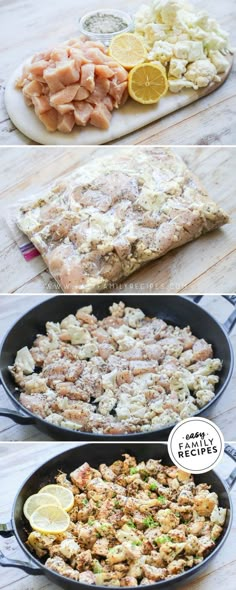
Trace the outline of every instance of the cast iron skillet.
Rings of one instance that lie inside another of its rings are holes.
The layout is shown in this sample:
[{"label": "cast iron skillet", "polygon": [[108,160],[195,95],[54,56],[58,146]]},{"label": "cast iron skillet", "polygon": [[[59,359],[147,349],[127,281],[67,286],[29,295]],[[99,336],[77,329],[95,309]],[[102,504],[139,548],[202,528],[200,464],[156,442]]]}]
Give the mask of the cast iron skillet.
[{"label": "cast iron skillet", "polygon": [[[196,415],[207,415],[210,407],[217,402],[229,383],[233,369],[233,350],[228,336],[236,321],[236,309],[231,315],[223,326],[213,317],[189,298],[172,295],[88,295],[84,296],[76,295],[59,295],[43,302],[30,310],[16,322],[5,337],[0,350],[0,376],[4,389],[18,410],[12,411],[8,409],[0,409],[0,415],[8,417],[20,424],[34,424],[43,432],[55,439],[64,440],[85,440],[90,441],[115,440],[166,440],[173,425],[150,432],[121,435],[108,435],[88,433],[66,429],[49,423],[26,409],[19,401],[19,395],[13,378],[8,370],[8,366],[13,364],[17,350],[26,345],[31,347],[37,333],[45,333],[45,324],[48,320],[58,322],[68,315],[76,312],[79,307],[92,304],[95,315],[101,319],[109,313],[109,306],[114,302],[124,301],[127,306],[140,307],[146,315],[159,317],[171,324],[183,327],[190,325],[193,332],[198,338],[204,338],[213,345],[214,355],[223,361],[223,368],[220,374],[220,381],[216,388],[215,397]],[[225,296],[236,306],[236,296]],[[198,296],[194,299],[198,301],[202,298]]]},{"label": "cast iron skillet", "polygon": [[[40,487],[50,482],[54,482],[54,478],[59,470],[69,473],[85,461],[97,469],[100,463],[111,463],[120,458],[124,452],[135,456],[139,462],[143,460],[147,462],[148,458],[162,459],[163,464],[172,464],[168,454],[167,445],[162,443],[140,445],[135,443],[117,444],[101,443],[103,444],[88,444],[73,448],[51,459],[40,467],[24,482],[15,499],[12,511],[12,519],[9,523],[0,525],[0,536],[10,536],[14,535],[29,560],[26,562],[7,559],[0,550],[0,565],[4,567],[13,567],[21,569],[29,574],[36,575],[44,574],[53,582],[66,589],[78,589],[91,590],[91,585],[83,584],[66,578],[46,568],[43,560],[32,555],[25,544],[27,537],[26,529],[28,525],[23,513],[23,505],[28,496],[38,491]],[[150,586],[150,590],[169,589],[172,585],[174,589],[188,578],[198,574],[216,554],[221,548],[229,534],[232,523],[232,502],[229,492],[236,480],[236,467],[225,483],[214,471],[194,476],[196,483],[206,482],[212,486],[212,490],[218,494],[220,506],[227,508],[227,515],[222,534],[214,550],[201,563],[172,579],[155,583]],[[226,444],[224,451],[236,461],[236,450]],[[96,590],[104,590],[104,586],[96,586]]]}]

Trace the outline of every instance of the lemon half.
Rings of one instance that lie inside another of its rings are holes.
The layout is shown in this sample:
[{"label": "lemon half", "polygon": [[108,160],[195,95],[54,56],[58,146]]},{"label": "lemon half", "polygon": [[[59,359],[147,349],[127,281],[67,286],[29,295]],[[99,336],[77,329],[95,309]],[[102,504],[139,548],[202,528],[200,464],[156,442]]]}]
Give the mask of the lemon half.
[{"label": "lemon half", "polygon": [[109,55],[121,65],[128,70],[141,63],[146,60],[147,54],[146,49],[142,40],[133,33],[124,33],[113,37],[109,49]]},{"label": "lemon half", "polygon": [[48,493],[54,496],[59,502],[62,508],[67,512],[71,510],[74,504],[74,496],[72,492],[69,488],[64,487],[60,485],[54,484],[49,484],[40,489],[39,494],[40,495],[44,493]]},{"label": "lemon half", "polygon": [[168,91],[168,83],[165,69],[162,64],[150,63],[143,63],[133,68],[129,73],[128,82],[128,90],[131,97],[136,101],[142,104],[153,104],[158,102]]}]

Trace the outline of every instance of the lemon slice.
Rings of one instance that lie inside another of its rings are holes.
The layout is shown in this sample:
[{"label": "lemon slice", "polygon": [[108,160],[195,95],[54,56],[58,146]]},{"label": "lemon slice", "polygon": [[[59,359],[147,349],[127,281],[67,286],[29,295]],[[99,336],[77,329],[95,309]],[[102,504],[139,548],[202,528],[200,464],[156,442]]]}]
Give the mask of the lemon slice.
[{"label": "lemon slice", "polygon": [[43,534],[58,534],[66,531],[70,524],[70,518],[66,511],[62,509],[62,507],[51,504],[45,505],[38,508],[34,511],[30,518],[30,525],[34,530]]},{"label": "lemon slice", "polygon": [[29,520],[34,511],[41,506],[50,504],[53,505],[61,506],[59,500],[54,496],[48,493],[43,493],[39,494],[36,494],[29,496],[24,505],[23,510],[25,517]]},{"label": "lemon slice", "polygon": [[113,37],[109,49],[109,55],[121,65],[128,70],[141,63],[145,61],[147,54],[146,49],[142,40],[133,33],[124,33]]},{"label": "lemon slice", "polygon": [[48,493],[56,497],[60,504],[63,509],[67,512],[71,510],[74,504],[74,496],[71,490],[65,487],[55,484],[49,484],[40,489],[39,494],[46,493]]},{"label": "lemon slice", "polygon": [[165,68],[161,64],[149,63],[144,63],[139,65],[138,65],[130,71],[128,78],[128,90],[131,97],[136,101],[142,104],[153,104],[158,102],[168,91],[168,83]]}]

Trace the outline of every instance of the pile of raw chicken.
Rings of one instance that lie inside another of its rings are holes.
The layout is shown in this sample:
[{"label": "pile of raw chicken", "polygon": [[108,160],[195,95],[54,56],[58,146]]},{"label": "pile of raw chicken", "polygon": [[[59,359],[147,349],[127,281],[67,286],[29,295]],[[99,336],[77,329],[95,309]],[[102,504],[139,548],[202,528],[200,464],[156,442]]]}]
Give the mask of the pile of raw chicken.
[{"label": "pile of raw chicken", "polygon": [[90,41],[82,37],[78,40],[72,40],[59,46],[51,51],[41,53],[34,56],[30,64],[24,67],[22,75],[16,84],[17,88],[21,88],[28,106],[33,106],[36,114],[48,131],[53,132],[57,130],[63,133],[70,133],[75,126],[84,126],[90,124],[101,129],[108,129],[113,109],[119,108],[126,101],[128,96],[127,84],[128,72],[109,56],[106,49],[102,43]]},{"label": "pile of raw chicken", "polygon": [[213,551],[222,532],[227,510],[219,505],[219,498],[207,483],[196,484],[192,475],[182,471],[175,466],[166,466],[154,459],[150,459],[146,462],[137,462],[135,458],[125,453],[123,460],[116,460],[112,465],[100,464],[98,470],[85,463],[71,473],[68,479],[66,473],[60,473],[56,478],[57,484],[68,487],[74,494],[74,506],[70,512],[70,525],[67,531],[59,535],[46,535],[33,531],[29,534],[27,542],[29,548],[40,558],[44,558],[46,567],[61,575],[84,584],[123,587],[153,584],[162,580],[168,580],[201,563],[208,554]]}]

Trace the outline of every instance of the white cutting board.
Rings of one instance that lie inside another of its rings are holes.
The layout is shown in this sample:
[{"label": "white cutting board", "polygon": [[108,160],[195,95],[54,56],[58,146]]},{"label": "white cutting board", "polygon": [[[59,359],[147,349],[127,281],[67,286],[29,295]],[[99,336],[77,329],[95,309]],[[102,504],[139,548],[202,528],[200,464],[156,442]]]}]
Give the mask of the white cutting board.
[{"label": "white cutting board", "polygon": [[190,89],[182,91],[178,94],[169,93],[155,105],[142,105],[130,99],[127,102],[123,107],[113,112],[111,123],[108,130],[101,130],[91,126],[84,128],[75,127],[73,131],[69,134],[64,134],[58,131],[52,133],[48,132],[44,126],[35,115],[33,107],[28,107],[25,102],[23,94],[21,90],[15,88],[15,80],[21,76],[22,70],[24,64],[14,71],[6,86],[5,97],[6,108],[10,118],[16,127],[25,135],[32,140],[40,144],[51,145],[96,145],[103,144],[119,138],[162,118],[163,117],[213,92],[224,83],[228,76],[232,67],[233,61],[233,55],[228,56],[229,65],[228,69],[221,77],[221,81],[210,85],[197,91]]}]

